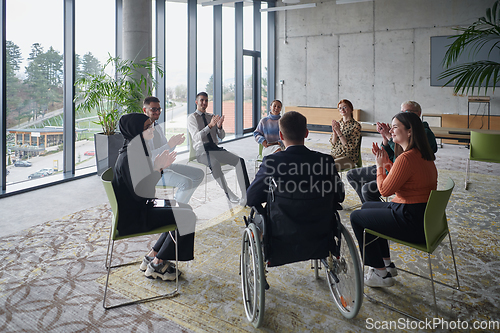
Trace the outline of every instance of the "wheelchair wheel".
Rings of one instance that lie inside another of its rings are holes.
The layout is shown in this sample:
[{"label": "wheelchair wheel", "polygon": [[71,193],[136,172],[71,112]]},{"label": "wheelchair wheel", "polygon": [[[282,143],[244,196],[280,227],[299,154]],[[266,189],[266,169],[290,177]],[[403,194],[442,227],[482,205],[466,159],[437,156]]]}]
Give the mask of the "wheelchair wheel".
[{"label": "wheelchair wheel", "polygon": [[355,317],[358,313],[362,304],[363,282],[363,278],[361,270],[361,264],[356,246],[348,230],[341,224],[341,236],[340,243],[339,256],[336,257],[331,254],[326,263],[327,265],[326,274],[330,289],[336,305],[344,317],[350,319]]},{"label": "wheelchair wheel", "polygon": [[244,231],[242,244],[241,267],[241,277],[243,301],[247,318],[256,328],[260,326],[263,320],[265,307],[265,279],[263,259],[262,249],[258,232],[254,224],[252,222]]}]

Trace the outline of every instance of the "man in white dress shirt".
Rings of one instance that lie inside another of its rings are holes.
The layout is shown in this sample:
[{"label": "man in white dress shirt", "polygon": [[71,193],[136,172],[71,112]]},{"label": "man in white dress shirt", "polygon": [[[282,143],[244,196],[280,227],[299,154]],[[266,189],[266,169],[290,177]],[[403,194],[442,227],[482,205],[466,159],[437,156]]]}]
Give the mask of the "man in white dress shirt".
[{"label": "man in white dress shirt", "polygon": [[[246,190],[249,185],[249,181],[244,159],[218,146],[219,140],[225,138],[225,132],[222,127],[224,120],[224,116],[206,113],[208,102],[208,94],[204,92],[200,92],[196,97],[197,110],[188,116],[188,129],[193,141],[193,147],[196,152],[197,161],[208,166],[212,171],[214,177],[219,185],[224,191],[228,199],[234,203],[246,204]],[[229,188],[221,168],[221,163],[231,165],[235,167],[239,186],[242,194],[242,198],[238,198]]]}]

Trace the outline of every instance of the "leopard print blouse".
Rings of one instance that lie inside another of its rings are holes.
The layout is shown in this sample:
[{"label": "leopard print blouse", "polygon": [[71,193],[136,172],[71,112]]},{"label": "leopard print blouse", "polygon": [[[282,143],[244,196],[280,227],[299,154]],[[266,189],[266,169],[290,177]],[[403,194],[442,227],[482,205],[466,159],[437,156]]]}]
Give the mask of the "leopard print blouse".
[{"label": "leopard print blouse", "polygon": [[331,151],[331,155],[335,158],[347,156],[355,163],[357,163],[359,158],[359,149],[361,141],[361,126],[356,120],[352,119],[346,122],[342,118],[339,122],[341,131],[343,135],[347,141],[347,146],[343,145],[338,137],[336,141],[332,143],[333,137],[333,132],[330,138],[330,142],[332,145]]}]

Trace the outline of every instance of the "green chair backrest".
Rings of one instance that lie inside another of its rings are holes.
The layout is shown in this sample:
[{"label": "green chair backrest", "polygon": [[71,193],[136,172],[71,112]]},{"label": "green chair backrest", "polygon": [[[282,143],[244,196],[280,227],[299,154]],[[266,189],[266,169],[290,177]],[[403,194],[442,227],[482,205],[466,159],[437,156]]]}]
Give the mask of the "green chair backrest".
[{"label": "green chair backrest", "polygon": [[435,190],[431,191],[426,208],[424,216],[424,228],[427,246],[427,252],[432,253],[448,233],[449,232],[445,210],[455,184],[453,180],[449,178],[444,190]]},{"label": "green chair backrest", "polygon": [[172,231],[176,229],[176,224],[167,225],[154,230],[125,235],[120,236],[117,228],[118,226],[118,205],[114,189],[112,185],[113,175],[113,168],[109,168],[101,174],[101,179],[103,184],[113,213],[112,228],[111,236],[112,240],[116,240],[135,237],[145,235],[155,234]]},{"label": "green chair backrest", "polygon": [[261,144],[259,144],[259,152],[257,158],[258,161],[262,161],[263,158],[262,153],[263,155],[263,145]]},{"label": "green chair backrest", "polygon": [[361,148],[361,141],[360,141],[358,149],[358,157],[359,155],[358,161],[356,165],[359,168],[363,167],[362,166]]},{"label": "green chair backrest", "polygon": [[111,168],[106,169],[101,176],[101,179],[107,195],[113,213],[112,228],[112,239],[116,239],[117,233],[118,211],[118,206],[116,197],[112,183],[113,177],[113,169]]},{"label": "green chair backrest", "polygon": [[473,131],[471,131],[470,136],[470,153],[469,160],[476,160],[488,162],[493,162],[500,163],[500,135],[498,134],[485,133]]}]

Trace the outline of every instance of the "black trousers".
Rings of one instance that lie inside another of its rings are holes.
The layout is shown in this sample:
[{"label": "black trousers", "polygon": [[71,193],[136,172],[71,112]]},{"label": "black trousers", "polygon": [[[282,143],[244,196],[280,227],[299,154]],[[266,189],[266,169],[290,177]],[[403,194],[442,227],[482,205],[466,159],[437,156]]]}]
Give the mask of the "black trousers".
[{"label": "black trousers", "polygon": [[347,172],[347,179],[349,183],[357,193],[362,203],[369,201],[381,201],[380,196],[381,196],[378,190],[376,179],[377,179],[377,169],[376,165],[369,166],[360,168],[352,169]]},{"label": "black trousers", "polygon": [[246,194],[246,191],[250,184],[248,175],[244,159],[222,148],[215,145],[216,149],[205,147],[205,152],[197,156],[197,161],[208,166],[211,170],[214,177],[227,194],[228,191],[227,184],[220,164],[227,164],[235,167],[239,186],[242,194],[245,198]]},{"label": "black trousers", "polygon": [[[388,202],[365,202],[360,210],[356,210],[351,213],[350,219],[353,230],[357,239],[361,254],[363,259],[363,232],[365,228],[382,233],[382,234],[402,240],[417,243],[425,243],[425,237],[423,225],[424,214],[427,203],[409,204],[403,204]],[[383,259],[390,257],[389,245],[387,240],[379,238],[366,247],[365,260],[365,264],[372,267],[379,268],[385,267]],[[369,243],[376,237],[367,233],[365,243]]]},{"label": "black trousers", "polygon": [[[178,259],[181,261],[188,261],[194,259],[194,223],[191,223],[196,219],[196,217],[190,206],[186,204],[179,203],[179,207],[167,208],[169,207],[155,207],[148,212],[148,220],[161,221],[164,223],[159,226],[169,225],[164,221],[173,221],[178,227],[180,223],[185,223],[189,221],[193,227],[192,233],[185,234],[184,236],[178,236],[178,249],[179,255]],[[175,260],[175,244],[173,240],[175,237],[175,231],[167,233],[162,233],[153,248],[157,253],[158,251],[157,258],[164,260]]]}]

